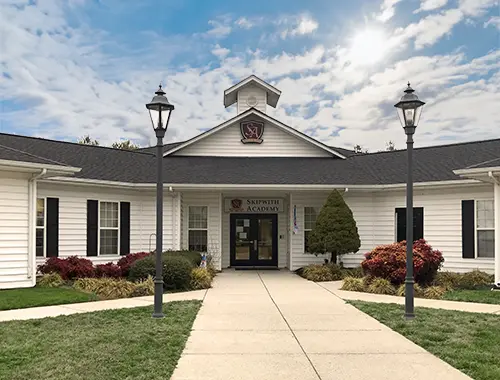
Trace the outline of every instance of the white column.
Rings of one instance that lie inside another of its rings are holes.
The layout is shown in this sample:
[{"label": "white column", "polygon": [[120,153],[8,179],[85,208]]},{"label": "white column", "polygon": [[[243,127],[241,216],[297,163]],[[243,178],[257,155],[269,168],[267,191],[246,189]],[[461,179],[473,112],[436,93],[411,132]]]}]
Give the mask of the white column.
[{"label": "white column", "polygon": [[293,244],[292,245],[293,239],[293,213],[294,211],[293,206],[294,208],[292,194],[291,192],[289,195],[289,200],[288,215],[289,213],[288,222],[288,248],[289,260],[288,258],[289,269],[292,270],[293,266],[293,248],[292,250]]},{"label": "white column", "polygon": [[500,183],[495,181],[494,188],[494,208],[495,230],[495,261],[494,265],[495,269],[495,283],[500,283]]}]

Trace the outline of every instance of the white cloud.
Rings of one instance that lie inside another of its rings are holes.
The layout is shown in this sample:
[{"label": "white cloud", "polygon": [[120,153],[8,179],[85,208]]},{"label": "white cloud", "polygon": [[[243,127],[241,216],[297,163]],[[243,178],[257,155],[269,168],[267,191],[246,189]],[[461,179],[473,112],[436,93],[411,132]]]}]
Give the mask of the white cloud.
[{"label": "white cloud", "polygon": [[300,15],[295,17],[284,17],[277,22],[279,24],[284,24],[287,26],[281,31],[280,35],[283,40],[289,37],[300,36],[310,34],[316,31],[319,26],[318,22],[308,15]]},{"label": "white cloud", "polygon": [[229,21],[226,17],[222,17],[222,18],[215,20],[209,20],[208,22],[212,27],[211,29],[206,32],[206,35],[210,37],[221,38],[227,37],[231,32],[233,28],[229,25]]},{"label": "white cloud", "polygon": [[459,8],[465,15],[476,17],[481,15],[485,13],[488,8],[499,5],[498,0],[459,0]]},{"label": "white cloud", "polygon": [[395,7],[398,3],[402,1],[403,0],[384,0],[382,4],[381,5],[380,13],[379,13],[374,17],[378,20],[385,23],[386,22],[390,20],[395,14]]},{"label": "white cloud", "polygon": [[438,9],[443,7],[448,4],[448,0],[421,0],[421,2],[420,7],[416,10],[413,12],[416,14],[424,11],[428,11]]},{"label": "white cloud", "polygon": [[484,23],[484,27],[486,28],[490,26],[497,27],[495,28],[500,29],[500,17],[498,16],[494,16],[489,19],[489,20]]},{"label": "white cloud", "polygon": [[241,17],[235,21],[235,24],[240,27],[244,29],[250,29],[255,26],[255,21],[249,19],[245,17]]},{"label": "white cloud", "polygon": [[226,48],[222,47],[218,44],[216,44],[214,48],[211,50],[212,54],[216,56],[221,59],[225,58],[230,52],[230,50]]}]

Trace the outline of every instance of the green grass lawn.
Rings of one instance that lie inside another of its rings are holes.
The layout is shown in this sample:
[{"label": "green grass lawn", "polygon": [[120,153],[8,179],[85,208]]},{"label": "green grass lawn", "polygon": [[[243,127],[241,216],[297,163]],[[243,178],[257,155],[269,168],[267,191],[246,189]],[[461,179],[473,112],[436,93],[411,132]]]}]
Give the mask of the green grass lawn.
[{"label": "green grass lawn", "polygon": [[358,301],[348,301],[354,306],[378,320],[443,360],[476,380],[500,380],[500,362],[499,358],[500,336],[500,315],[454,311],[440,309],[416,308],[416,319],[408,322],[403,319],[404,305],[373,303]]},{"label": "green grass lawn", "polygon": [[488,289],[474,290],[457,290],[449,291],[444,294],[443,299],[447,300],[456,301],[471,302],[493,304],[500,304],[500,291],[491,291],[489,287]]},{"label": "green grass lawn", "polygon": [[169,379],[171,376],[187,340],[195,317],[201,305],[200,301],[170,302],[164,306],[166,315],[164,319],[153,319],[151,315],[153,310],[152,306],[118,310],[111,310],[36,320],[4,322],[0,324],[0,380],[23,380],[27,379],[48,380],[114,380]]},{"label": "green grass lawn", "polygon": [[98,299],[95,295],[81,292],[71,288],[62,287],[60,288],[52,288],[34,287],[32,288],[11,289],[5,290],[0,290],[0,310],[5,310],[44,306],[74,303],[94,301]]}]

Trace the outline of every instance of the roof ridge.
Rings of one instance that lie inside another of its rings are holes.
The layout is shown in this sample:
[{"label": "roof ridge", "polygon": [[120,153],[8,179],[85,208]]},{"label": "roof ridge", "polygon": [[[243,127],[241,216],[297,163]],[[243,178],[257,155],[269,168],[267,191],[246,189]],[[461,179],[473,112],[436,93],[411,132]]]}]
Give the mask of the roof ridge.
[{"label": "roof ridge", "polygon": [[46,157],[36,155],[29,152],[14,148],[0,144],[0,147],[4,148],[8,150],[20,153],[36,158],[51,162],[57,165],[72,167],[69,164],[53,160]]},{"label": "roof ridge", "polygon": [[69,144],[73,145],[90,147],[95,148],[109,149],[109,150],[129,152],[134,153],[151,155],[151,153],[144,152],[140,152],[136,150],[131,150],[121,149],[105,146],[97,145],[83,144],[76,142],[60,140],[51,139],[42,137],[23,135],[11,133],[0,132],[0,135],[10,136],[29,139],[47,141],[58,143]]}]

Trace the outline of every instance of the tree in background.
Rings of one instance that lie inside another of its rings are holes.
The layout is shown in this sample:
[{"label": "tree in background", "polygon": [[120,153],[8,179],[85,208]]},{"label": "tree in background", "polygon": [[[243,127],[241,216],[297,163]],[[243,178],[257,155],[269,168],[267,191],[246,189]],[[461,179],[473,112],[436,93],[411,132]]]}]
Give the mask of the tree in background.
[{"label": "tree in background", "polygon": [[368,149],[363,148],[361,145],[358,144],[354,146],[354,153],[357,154],[363,154],[368,153]]},{"label": "tree in background", "polygon": [[344,200],[339,191],[333,190],[327,199],[318,216],[314,227],[309,236],[309,252],[316,255],[331,253],[331,263],[336,263],[338,255],[357,252],[360,247],[360,240],[357,227],[351,210]]},{"label": "tree in background", "polygon": [[395,145],[393,141],[389,140],[386,144],[386,149],[384,150],[388,151],[392,151],[396,150]]},{"label": "tree in background", "polygon": [[[129,140],[125,140],[127,141],[122,141],[116,142],[111,145],[112,148],[126,150],[134,150],[139,148],[139,145],[134,144]],[[97,140],[93,139],[88,135],[87,135],[76,141],[80,144],[90,145],[95,146],[99,146],[100,144]]]}]

